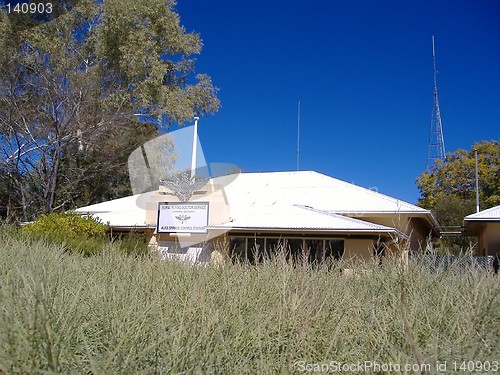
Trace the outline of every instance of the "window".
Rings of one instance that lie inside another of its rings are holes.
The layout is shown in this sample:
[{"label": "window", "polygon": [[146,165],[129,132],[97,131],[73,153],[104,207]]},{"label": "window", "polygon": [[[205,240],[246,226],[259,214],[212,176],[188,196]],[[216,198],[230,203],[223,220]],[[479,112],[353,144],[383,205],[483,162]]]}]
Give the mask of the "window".
[{"label": "window", "polygon": [[279,251],[284,251],[287,259],[296,262],[302,262],[305,256],[305,261],[314,264],[319,264],[333,260],[340,260],[344,253],[344,239],[300,237],[284,237],[278,234],[269,236],[249,235],[242,234],[229,238],[231,256],[233,260],[254,263],[263,261],[266,258],[275,254]]},{"label": "window", "polygon": [[247,246],[247,239],[245,238],[234,237],[229,239],[230,243],[230,249],[229,247],[230,254],[230,258],[235,260],[237,259],[241,261],[248,261]]},{"label": "window", "polygon": [[344,254],[344,240],[338,239],[333,239],[335,240],[330,240],[328,244],[328,248],[327,252],[329,252],[329,256],[333,257],[334,260],[341,260]]},{"label": "window", "polygon": [[310,264],[316,264],[324,261],[324,241],[319,239],[305,240],[305,254]]}]

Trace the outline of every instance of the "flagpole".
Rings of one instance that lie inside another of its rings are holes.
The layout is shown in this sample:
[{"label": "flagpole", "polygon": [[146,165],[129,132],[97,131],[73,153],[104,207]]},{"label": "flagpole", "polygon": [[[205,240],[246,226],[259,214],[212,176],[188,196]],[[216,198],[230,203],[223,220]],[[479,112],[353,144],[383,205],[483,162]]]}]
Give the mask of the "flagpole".
[{"label": "flagpole", "polygon": [[196,117],[194,117],[195,124],[194,122],[193,142],[192,152],[191,171],[191,178],[194,179],[196,170],[196,158],[198,134],[198,123],[199,117],[194,116]]}]

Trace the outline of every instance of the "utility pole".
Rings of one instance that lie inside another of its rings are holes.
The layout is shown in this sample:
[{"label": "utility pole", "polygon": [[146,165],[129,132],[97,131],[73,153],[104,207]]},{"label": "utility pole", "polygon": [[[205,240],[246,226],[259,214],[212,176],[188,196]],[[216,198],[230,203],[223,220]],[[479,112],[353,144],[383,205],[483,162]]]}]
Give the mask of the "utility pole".
[{"label": "utility pole", "polygon": [[298,102],[298,120],[297,139],[297,156],[296,154],[297,160],[297,166],[296,164],[297,171],[299,171],[300,153],[300,99]]},{"label": "utility pole", "polygon": [[477,149],[474,149],[475,157],[475,181],[476,187],[475,185],[476,193],[476,212],[479,212],[480,210],[479,195],[479,189],[478,170],[478,153]]}]

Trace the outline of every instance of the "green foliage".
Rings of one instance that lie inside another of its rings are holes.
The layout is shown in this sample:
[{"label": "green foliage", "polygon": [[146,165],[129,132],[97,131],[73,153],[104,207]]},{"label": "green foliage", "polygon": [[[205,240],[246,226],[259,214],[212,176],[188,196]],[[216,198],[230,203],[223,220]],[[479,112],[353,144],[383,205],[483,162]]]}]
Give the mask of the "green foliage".
[{"label": "green foliage", "polygon": [[405,273],[388,261],[383,267],[365,266],[348,276],[322,268],[315,270],[291,266],[278,259],[267,260],[257,268],[229,264],[222,267],[196,268],[146,257],[133,258],[113,249],[88,258],[65,252],[63,248],[41,242],[29,243],[2,233],[3,245],[0,258],[0,374],[46,373],[111,374],[209,373],[226,374],[283,374],[299,372],[300,363],[355,363],[372,360],[381,363],[416,363],[419,357],[424,363],[497,360],[500,354],[499,337],[500,304],[498,278],[486,272],[459,273],[452,269],[433,273],[413,262]]},{"label": "green foliage", "polygon": [[[22,63],[32,64],[49,63],[51,67],[75,81],[78,76],[87,80],[87,88],[97,83],[101,90],[100,102],[94,103],[102,109],[115,110],[119,107],[128,110],[143,110],[147,113],[162,116],[168,123],[183,122],[193,117],[216,112],[220,104],[216,95],[217,89],[212,85],[210,77],[205,74],[195,74],[195,61],[193,57],[201,52],[202,42],[199,34],[185,30],[175,9],[175,2],[162,0],[81,0],[65,14],[48,23],[19,32],[11,28],[7,18],[0,17],[0,28],[8,31],[0,36],[0,45],[11,43],[12,50],[0,51],[0,57],[10,58],[8,54],[13,52],[19,56],[20,49],[44,52],[41,56],[34,52],[24,57]],[[76,34],[75,30],[86,30]]]},{"label": "green foliage", "polygon": [[22,232],[34,238],[43,238],[52,243],[63,244],[67,250],[72,251],[81,252],[87,255],[95,254],[103,250],[109,242],[106,234],[109,229],[108,226],[91,217],[85,217],[75,213],[62,214],[54,213],[41,216],[38,220],[23,227]]},{"label": "green foliage", "polygon": [[151,253],[145,240],[145,236],[142,234],[133,232],[129,232],[125,234],[122,234],[113,238],[113,245],[118,247],[122,252],[129,255],[140,256],[146,256]]},{"label": "green foliage", "polygon": [[[8,181],[0,181],[0,214],[15,216],[18,221],[29,221],[43,213],[66,210],[130,193],[126,170],[126,158],[135,147],[158,134],[155,126],[141,126],[135,113],[147,113],[150,120],[159,119],[158,125],[167,127],[174,123],[182,124],[196,115],[201,116],[215,113],[220,107],[216,89],[208,75],[195,73],[195,56],[201,52],[202,43],[199,34],[185,30],[175,9],[175,1],[155,0],[79,0],[65,13],[52,21],[33,28],[13,27],[4,11],[0,11],[0,155],[1,178]],[[12,200],[2,195],[3,186],[11,187]]]},{"label": "green foliage", "polygon": [[452,226],[461,225],[465,216],[466,216],[475,210],[475,199],[471,198],[465,199],[455,195],[443,195],[436,202],[432,209],[439,221],[440,225],[445,226]]},{"label": "green foliage", "polygon": [[139,256],[147,255],[149,251],[143,235],[139,233],[118,234],[110,238],[110,227],[96,219],[89,216],[84,216],[74,213],[61,214],[57,213],[53,213],[41,216],[38,220],[25,226],[21,230],[22,233],[32,239],[43,239],[51,243],[63,246],[68,252],[81,253],[86,256],[98,254],[112,246],[125,254]]},{"label": "green foliage", "polygon": [[[121,87],[127,90],[140,108],[148,108],[148,113],[164,114],[169,122],[181,122],[197,114],[212,113],[218,110],[219,103],[215,96],[216,90],[211,84],[209,77],[205,75],[189,76],[194,70],[194,60],[188,56],[200,53],[202,44],[199,34],[187,32],[180,25],[180,17],[173,11],[174,2],[161,0],[108,0],[102,4],[102,15],[96,29],[96,54],[105,64],[105,69],[120,77],[118,81]],[[121,100],[121,94],[106,98],[111,101]]]},{"label": "green foliage", "polygon": [[85,216],[75,213],[60,214],[58,213],[53,213],[44,215],[34,222],[27,225],[22,229],[25,233],[40,234],[51,234],[68,238],[87,237],[85,238],[96,237],[103,237],[109,229],[109,227],[93,217]]},{"label": "green foliage", "polygon": [[435,211],[438,221],[443,225],[462,225],[463,217],[474,212],[475,204],[475,155],[474,150],[478,150],[478,168],[480,204],[482,210],[500,204],[500,141],[493,140],[488,142],[482,141],[474,144],[470,151],[460,149],[452,153],[447,154],[446,161],[438,160],[432,167],[417,178],[417,184],[421,194],[419,205]]},{"label": "green foliage", "polygon": [[79,207],[123,197],[132,194],[129,177],[127,161],[131,153],[137,148],[149,140],[158,136],[157,126],[147,123],[132,123],[121,126],[120,129],[109,133],[99,141],[85,147],[84,153],[78,150],[78,145],[73,144],[65,148],[59,171],[65,178],[66,183],[60,186],[58,191],[57,202],[67,202],[66,207]]}]

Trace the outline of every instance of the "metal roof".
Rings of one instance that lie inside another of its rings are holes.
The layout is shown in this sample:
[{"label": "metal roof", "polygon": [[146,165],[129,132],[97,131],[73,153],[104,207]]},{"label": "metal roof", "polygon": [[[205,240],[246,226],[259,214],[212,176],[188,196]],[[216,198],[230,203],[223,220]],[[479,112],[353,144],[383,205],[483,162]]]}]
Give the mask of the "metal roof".
[{"label": "metal roof", "polygon": [[[215,178],[210,182],[222,185],[229,207],[231,221],[221,225],[222,227],[241,228],[321,229],[369,232],[394,231],[393,228],[381,226],[362,220],[363,214],[411,214],[417,216],[425,216],[432,225],[437,225],[430,211],[392,197],[312,171],[290,172],[239,173],[236,178],[229,176]],[[145,206],[142,202],[150,201],[151,195],[158,195],[158,190],[80,208],[75,211],[82,213],[90,213],[113,226],[122,227],[147,226],[145,220]],[[340,215],[356,214],[356,219]]]},{"label": "metal roof", "polygon": [[469,215],[464,218],[464,221],[500,221],[500,205],[479,212],[474,214]]},{"label": "metal roof", "polygon": [[218,228],[251,229],[270,229],[293,230],[325,230],[341,232],[361,232],[378,233],[383,232],[387,233],[396,231],[392,228],[364,221],[326,212],[320,212],[311,210],[306,207],[296,205],[292,206],[272,205],[274,206],[255,206],[247,213],[233,220],[218,226]]},{"label": "metal roof", "polygon": [[224,189],[230,201],[234,194],[240,203],[245,205],[257,203],[264,203],[286,202],[311,206],[338,213],[361,212],[380,212],[403,213],[410,212],[429,213],[429,211],[404,201],[347,182],[312,171],[300,171],[294,172],[242,173]]},{"label": "metal roof", "polygon": [[[436,226],[437,222],[430,211],[404,201],[331,177],[312,171],[292,172],[242,173],[225,187],[224,191],[230,204],[232,214],[237,215],[245,212],[254,205],[295,204],[307,206],[337,214],[352,214],[359,218],[364,214],[413,214],[427,216],[432,225]],[[219,179],[214,179],[215,183]]]},{"label": "metal roof", "polygon": [[146,211],[143,202],[148,201],[151,196],[156,194],[159,192],[156,191],[130,196],[79,208],[74,211],[78,213],[89,214],[99,219],[104,223],[108,223],[114,227],[121,227],[125,228],[134,227],[138,227],[142,228],[146,227],[150,227],[150,225],[146,224]]}]

